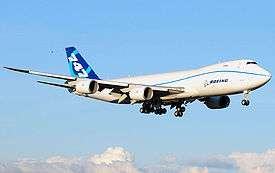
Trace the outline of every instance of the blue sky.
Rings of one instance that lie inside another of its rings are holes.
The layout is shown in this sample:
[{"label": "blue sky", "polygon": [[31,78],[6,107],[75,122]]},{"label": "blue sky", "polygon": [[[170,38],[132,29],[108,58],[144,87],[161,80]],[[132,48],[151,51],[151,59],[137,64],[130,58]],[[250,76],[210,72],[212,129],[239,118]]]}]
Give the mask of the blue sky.
[{"label": "blue sky", "polygon": [[[2,66],[26,67],[41,71],[65,74],[70,74],[65,57],[64,46],[76,46],[84,57],[89,61],[101,78],[108,79],[121,77],[191,69],[222,61],[245,58],[254,59],[271,72],[275,70],[275,20],[274,1],[198,1],[154,1],[137,0],[127,1],[118,0],[114,1],[53,1],[31,0],[27,1],[5,1],[1,3],[0,18],[0,32],[1,62]],[[0,102],[1,106],[0,121],[0,160],[13,160],[19,158],[45,158],[53,155],[76,156],[100,152],[111,146],[121,146],[134,153],[138,164],[147,164],[168,154],[173,154],[185,158],[196,157],[217,154],[228,154],[235,151],[246,152],[250,151],[258,152],[273,148],[275,144],[274,85],[273,81],[251,95],[251,107],[243,108],[240,104],[241,96],[233,96],[230,108],[216,111],[210,110],[200,103],[195,103],[189,106],[186,115],[183,119],[177,119],[172,116],[172,111],[163,117],[145,116],[139,113],[139,107],[108,104],[71,95],[65,90],[40,85],[34,82],[40,78],[21,75],[0,70],[1,86]]]}]

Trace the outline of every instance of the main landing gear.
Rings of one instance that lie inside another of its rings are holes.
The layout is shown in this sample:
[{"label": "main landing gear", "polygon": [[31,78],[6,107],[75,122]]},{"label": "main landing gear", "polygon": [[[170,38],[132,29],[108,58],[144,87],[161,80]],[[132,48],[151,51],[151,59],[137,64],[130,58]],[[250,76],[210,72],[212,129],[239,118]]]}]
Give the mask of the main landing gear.
[{"label": "main landing gear", "polygon": [[168,111],[164,108],[162,108],[160,104],[156,105],[152,104],[154,103],[148,102],[144,102],[142,105],[141,109],[140,107],[140,112],[143,113],[147,114],[151,113],[155,113],[156,115],[160,115],[168,113],[166,112]]},{"label": "main landing gear", "polygon": [[248,106],[250,103],[249,98],[248,100],[249,92],[250,91],[244,91],[244,98],[241,102],[242,105],[244,106]]},{"label": "main landing gear", "polygon": [[174,113],[175,117],[182,117],[183,116],[186,109],[184,106],[179,105],[177,106],[176,107],[176,111]]},{"label": "main landing gear", "polygon": [[[140,107],[140,112],[146,114],[155,113],[156,115],[160,115],[168,113],[166,112],[168,111],[164,108],[162,108],[162,106],[161,102],[144,102],[142,105],[141,109]],[[173,104],[171,105],[171,109],[176,108],[176,112],[175,110],[174,115],[176,117],[183,117],[184,113],[186,109],[185,106],[187,104],[182,105],[183,103],[181,102],[179,103]]]}]

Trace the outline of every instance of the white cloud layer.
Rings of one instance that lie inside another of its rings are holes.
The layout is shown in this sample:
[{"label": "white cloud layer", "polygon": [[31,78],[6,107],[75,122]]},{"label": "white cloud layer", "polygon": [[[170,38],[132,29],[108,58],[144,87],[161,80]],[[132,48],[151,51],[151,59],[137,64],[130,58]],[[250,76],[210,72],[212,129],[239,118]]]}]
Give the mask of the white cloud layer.
[{"label": "white cloud layer", "polygon": [[131,162],[133,161],[133,157],[129,152],[125,150],[121,147],[117,147],[113,148],[109,148],[103,153],[99,155],[95,155],[90,157],[89,160],[90,161],[96,164],[105,164],[109,165],[115,162]]},{"label": "white cloud layer", "polygon": [[275,173],[275,149],[271,149],[273,150],[267,150],[266,152],[262,153],[234,153],[228,156],[230,158],[236,162],[236,164],[239,168],[239,172],[244,173]]},{"label": "white cloud layer", "polygon": [[133,161],[133,156],[129,152],[124,149],[120,147],[115,147],[113,148],[111,147],[101,154],[97,155],[93,155],[89,157],[75,158],[67,158],[59,156],[52,157],[47,159],[43,161],[37,160],[33,160],[25,159],[10,163],[0,163],[0,173],[140,173],[138,169],[134,166]]},{"label": "white cloud layer", "polygon": [[134,163],[134,156],[123,148],[121,147],[109,147],[107,150],[100,154],[92,155],[87,157],[69,158],[58,156],[52,157],[45,160],[41,160],[23,159],[13,162],[0,163],[0,173],[234,173],[275,173],[275,149],[260,153],[233,153],[227,156],[218,155],[202,159],[198,159],[187,161],[180,164],[179,159],[172,155],[165,157],[159,164],[147,166],[139,169]]}]

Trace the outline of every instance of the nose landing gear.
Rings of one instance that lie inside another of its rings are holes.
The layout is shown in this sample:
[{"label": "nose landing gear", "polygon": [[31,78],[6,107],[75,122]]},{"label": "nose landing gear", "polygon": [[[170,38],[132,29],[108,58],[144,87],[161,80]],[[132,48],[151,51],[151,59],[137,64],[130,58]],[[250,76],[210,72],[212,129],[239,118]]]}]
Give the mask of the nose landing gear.
[{"label": "nose landing gear", "polygon": [[243,106],[247,106],[251,103],[249,102],[251,101],[243,99],[241,102],[241,103]]},{"label": "nose landing gear", "polygon": [[251,91],[244,91],[244,98],[241,102],[242,105],[244,106],[248,106],[250,103],[249,98],[248,100],[249,92]]}]

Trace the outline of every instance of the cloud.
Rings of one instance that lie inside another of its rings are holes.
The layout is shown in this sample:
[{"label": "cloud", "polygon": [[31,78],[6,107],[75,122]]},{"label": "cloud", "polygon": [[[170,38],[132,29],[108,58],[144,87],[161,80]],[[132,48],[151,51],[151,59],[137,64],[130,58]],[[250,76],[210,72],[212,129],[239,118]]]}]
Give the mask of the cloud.
[{"label": "cloud", "polygon": [[143,172],[148,173],[275,173],[275,149],[271,149],[261,153],[242,153],[240,152],[227,155],[219,155],[202,158],[198,158],[181,162],[178,161],[179,159],[172,155],[164,158],[160,163],[160,164],[148,166],[142,169]]},{"label": "cloud", "polygon": [[236,166],[240,167],[239,168],[239,172],[243,173],[274,173],[275,171],[275,149],[271,149],[273,150],[267,150],[266,152],[260,153],[234,153],[228,156],[232,159],[236,162]]},{"label": "cloud", "polygon": [[124,149],[120,147],[111,147],[101,154],[92,155],[88,157],[71,158],[67,158],[60,156],[56,156],[43,160],[22,159],[15,162],[10,163],[6,164],[0,164],[0,173],[115,173],[140,173],[140,171],[134,166],[133,161],[133,156],[129,152]]},{"label": "cloud", "polygon": [[121,147],[117,147],[113,148],[109,148],[103,153],[99,155],[95,155],[89,158],[89,161],[93,162],[95,164],[105,164],[109,165],[115,162],[131,162],[133,161],[133,157],[129,152],[125,150]]},{"label": "cloud", "polygon": [[204,168],[198,167],[190,167],[188,168],[184,168],[178,172],[181,173],[209,173],[209,171],[207,167],[202,167]]},{"label": "cloud", "polygon": [[219,169],[224,169],[228,170],[232,169],[236,169],[236,163],[234,159],[230,158],[227,156],[219,155],[215,155],[217,156],[213,156],[201,159],[196,159],[192,161],[189,162],[190,165],[198,166],[203,167]]},{"label": "cloud", "polygon": [[275,149],[271,149],[261,153],[243,153],[239,152],[233,153],[227,156],[220,155],[216,156],[212,156],[204,159],[197,159],[190,162],[188,163],[193,166],[204,167],[208,168],[209,173],[216,172],[225,172],[252,173],[274,173],[275,171]]},{"label": "cloud", "polygon": [[169,164],[176,163],[178,158],[174,155],[170,155],[172,154],[166,156],[160,161],[165,164]]},{"label": "cloud", "polygon": [[194,166],[180,165],[176,166],[158,165],[154,165],[156,166],[152,166],[144,168],[142,170],[143,173],[209,173],[209,171],[207,167],[198,167]]},{"label": "cloud", "polygon": [[59,156],[55,156],[44,160],[26,159],[22,159],[12,162],[5,162],[0,163],[0,173],[234,173],[275,173],[275,149],[266,151],[261,153],[233,153],[227,156],[221,155],[189,160],[182,162],[174,155],[169,155],[160,160],[158,164],[146,166],[147,167],[138,168],[134,163],[134,156],[122,147],[110,147],[100,154],[96,154],[85,157],[75,157],[71,158]]}]

